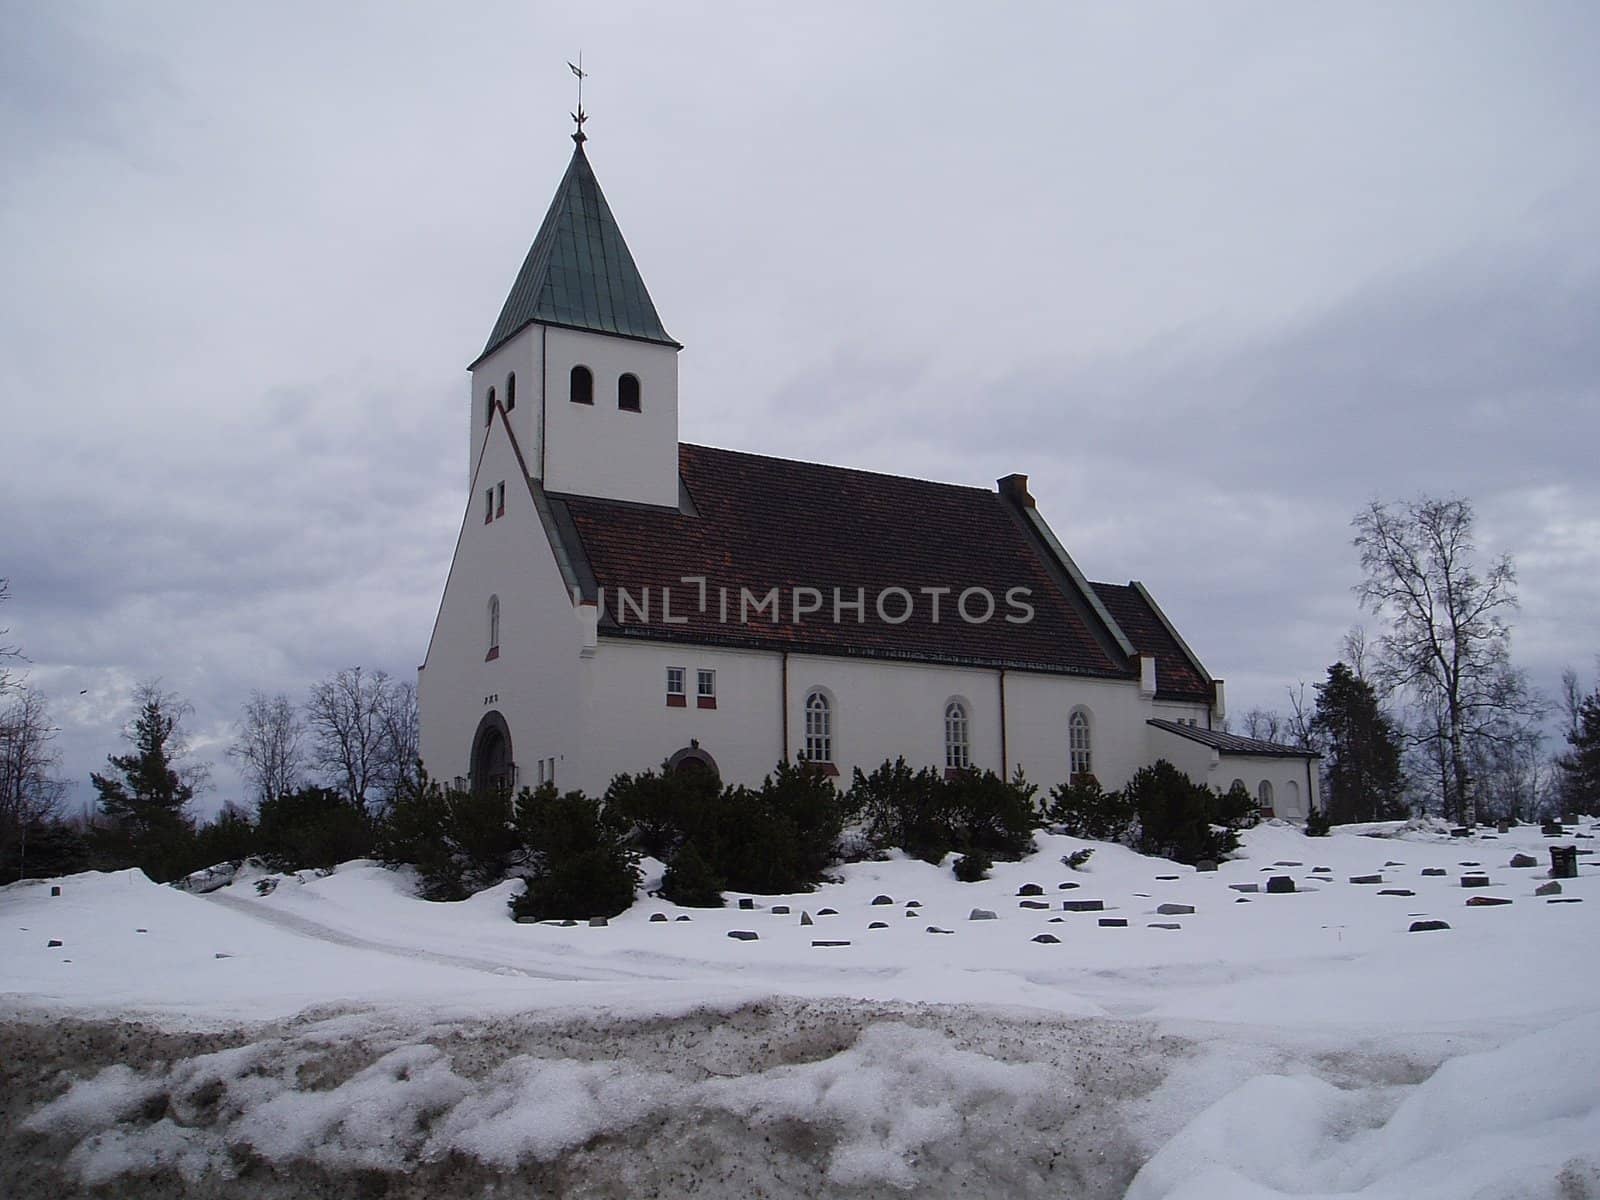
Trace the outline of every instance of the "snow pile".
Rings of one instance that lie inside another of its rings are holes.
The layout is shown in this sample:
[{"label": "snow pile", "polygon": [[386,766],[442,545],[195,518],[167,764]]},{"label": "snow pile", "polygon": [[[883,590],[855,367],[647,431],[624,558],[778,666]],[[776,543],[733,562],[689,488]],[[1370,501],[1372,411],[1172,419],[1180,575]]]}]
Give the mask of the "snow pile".
[{"label": "snow pile", "polygon": [[[1600,1183],[1600,1016],[1592,1015],[1513,1040],[1493,1050],[1453,1058],[1400,1098],[1381,1089],[1342,1089],[1311,1075],[1253,1077],[1205,1109],[1150,1159],[1127,1192],[1127,1200],[1264,1200],[1295,1196],[1360,1196],[1365,1200],[1461,1200],[1466,1197],[1500,1200],[1593,1196]],[[1573,1070],[1575,1058],[1587,1068]]]}]

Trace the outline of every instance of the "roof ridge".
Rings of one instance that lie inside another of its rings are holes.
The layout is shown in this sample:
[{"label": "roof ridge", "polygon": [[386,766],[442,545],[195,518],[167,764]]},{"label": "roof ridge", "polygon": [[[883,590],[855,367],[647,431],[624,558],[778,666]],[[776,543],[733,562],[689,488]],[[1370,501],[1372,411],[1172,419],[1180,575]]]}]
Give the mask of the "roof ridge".
[{"label": "roof ridge", "polygon": [[999,499],[999,493],[992,488],[979,485],[955,483],[867,468],[853,467],[758,452],[711,446],[700,443],[680,442],[680,448],[751,458],[855,475],[979,493]]}]

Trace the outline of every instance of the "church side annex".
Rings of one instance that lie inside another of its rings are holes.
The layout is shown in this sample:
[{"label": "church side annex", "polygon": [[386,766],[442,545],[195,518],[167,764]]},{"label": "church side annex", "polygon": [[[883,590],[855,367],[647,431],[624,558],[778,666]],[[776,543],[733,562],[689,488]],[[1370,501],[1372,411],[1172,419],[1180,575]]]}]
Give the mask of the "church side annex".
[{"label": "church side annex", "polygon": [[1006,476],[993,491],[679,443],[677,354],[590,165],[581,126],[571,160],[482,352],[470,366],[468,503],[418,684],[422,761],[434,776],[478,787],[512,788],[552,781],[599,795],[616,774],[670,764],[712,766],[726,782],[756,784],[781,760],[807,759],[844,778],[901,755],[912,765],[1021,771],[1046,786],[1086,773],[1117,789],[1139,768],[1165,757],[1195,780],[1223,789],[1239,781],[1280,817],[1302,819],[1317,799],[1314,755],[1221,732],[1225,694],[1142,585],[1088,582],[1036,507],[1023,474]]}]

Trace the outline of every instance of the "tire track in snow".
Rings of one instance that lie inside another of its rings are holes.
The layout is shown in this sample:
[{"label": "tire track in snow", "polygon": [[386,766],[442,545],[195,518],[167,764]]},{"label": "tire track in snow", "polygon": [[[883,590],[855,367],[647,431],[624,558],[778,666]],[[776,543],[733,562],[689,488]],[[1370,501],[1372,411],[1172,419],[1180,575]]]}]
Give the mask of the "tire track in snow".
[{"label": "tire track in snow", "polygon": [[341,946],[502,976],[535,978],[559,981],[625,981],[651,977],[627,970],[596,967],[563,970],[543,969],[522,963],[449,953],[365,938],[310,919],[216,891],[200,897],[256,920],[302,936]]}]

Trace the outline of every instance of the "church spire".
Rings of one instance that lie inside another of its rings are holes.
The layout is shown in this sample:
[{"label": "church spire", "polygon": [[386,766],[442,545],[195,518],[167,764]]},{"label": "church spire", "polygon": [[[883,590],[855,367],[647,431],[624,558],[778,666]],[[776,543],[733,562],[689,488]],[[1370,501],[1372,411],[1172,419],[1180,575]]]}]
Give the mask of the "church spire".
[{"label": "church spire", "polygon": [[[571,161],[487,341],[480,360],[531,323],[604,333],[681,348],[664,328],[647,289],[585,154],[581,122],[573,138],[576,144]],[[573,119],[585,116],[580,108]]]},{"label": "church spire", "polygon": [[576,109],[571,115],[577,127],[571,138],[581,147],[582,143],[587,140],[582,127],[588,118],[582,103],[582,83],[587,74],[582,68],[582,53],[580,49],[577,65],[569,60],[567,64],[578,80],[578,89]]}]

